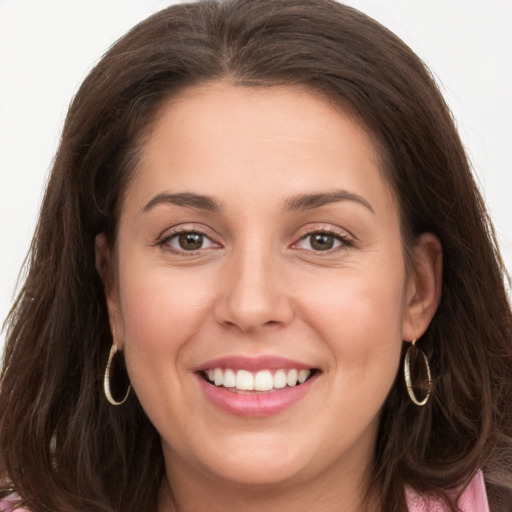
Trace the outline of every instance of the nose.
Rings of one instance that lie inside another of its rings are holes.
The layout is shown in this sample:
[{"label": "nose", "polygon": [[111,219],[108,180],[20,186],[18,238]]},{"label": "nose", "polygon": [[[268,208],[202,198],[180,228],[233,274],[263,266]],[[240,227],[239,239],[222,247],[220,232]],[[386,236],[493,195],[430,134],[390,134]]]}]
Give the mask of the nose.
[{"label": "nose", "polygon": [[294,315],[293,304],[290,295],[290,289],[286,283],[285,270],[279,256],[264,248],[247,247],[234,253],[227,264],[221,277],[222,282],[215,312],[217,322],[225,326],[235,328],[246,333],[264,328],[282,326],[290,323]]}]

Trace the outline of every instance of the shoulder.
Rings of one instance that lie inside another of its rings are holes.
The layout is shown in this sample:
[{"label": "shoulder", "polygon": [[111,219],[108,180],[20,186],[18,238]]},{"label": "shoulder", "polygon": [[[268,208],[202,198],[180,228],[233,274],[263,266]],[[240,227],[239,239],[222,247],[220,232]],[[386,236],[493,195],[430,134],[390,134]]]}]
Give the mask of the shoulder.
[{"label": "shoulder", "polygon": [[[462,494],[458,502],[458,506],[462,512],[489,512],[489,507],[482,473],[480,470],[466,488]],[[417,495],[411,488],[406,488],[406,499],[409,512],[448,512],[446,506],[437,500]]]}]

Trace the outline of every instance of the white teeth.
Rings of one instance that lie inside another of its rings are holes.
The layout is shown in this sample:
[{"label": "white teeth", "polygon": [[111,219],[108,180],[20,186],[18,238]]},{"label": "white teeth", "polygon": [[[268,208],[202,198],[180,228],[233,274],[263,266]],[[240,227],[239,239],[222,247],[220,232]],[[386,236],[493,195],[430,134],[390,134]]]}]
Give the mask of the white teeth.
[{"label": "white teeth", "polygon": [[289,370],[279,369],[273,372],[269,370],[263,370],[259,371],[254,374],[246,370],[237,370],[217,368],[206,370],[206,374],[209,380],[217,386],[222,386],[228,388],[236,388],[240,390],[254,391],[268,391],[272,389],[281,389],[287,386],[292,387],[305,382],[311,374],[311,370],[303,370],[291,369]]},{"label": "white teeth", "polygon": [[256,373],[254,380],[254,390],[259,391],[266,391],[272,389],[274,386],[274,380],[270,371],[265,369],[264,371],[260,371]]},{"label": "white teeth", "polygon": [[254,390],[254,379],[253,375],[249,371],[243,370],[239,370],[236,375],[236,388],[242,390]]},{"label": "white teeth", "polygon": [[311,372],[310,370],[300,370],[298,373],[298,380],[301,384],[305,382],[309,376],[310,376]]},{"label": "white teeth", "polygon": [[273,381],[273,387],[279,389],[283,388],[286,386],[287,382],[287,378],[286,374],[283,370],[279,370],[274,374]]},{"label": "white teeth", "polygon": [[222,386],[227,387],[235,387],[236,385],[236,376],[233,370],[229,369],[227,369],[224,373]]},{"label": "white teeth", "polygon": [[288,386],[294,386],[297,384],[298,376],[298,371],[294,369],[293,369],[289,371],[287,377],[287,382]]},{"label": "white teeth", "polygon": [[215,368],[214,371],[214,382],[216,386],[221,386],[223,383],[223,374],[222,369],[218,368]]}]

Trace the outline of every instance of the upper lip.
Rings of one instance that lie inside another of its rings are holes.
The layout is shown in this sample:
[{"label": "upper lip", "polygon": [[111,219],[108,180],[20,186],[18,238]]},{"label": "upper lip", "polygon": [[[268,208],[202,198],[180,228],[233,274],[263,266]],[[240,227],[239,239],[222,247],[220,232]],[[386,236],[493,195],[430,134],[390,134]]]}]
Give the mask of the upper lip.
[{"label": "upper lip", "polygon": [[193,371],[202,371],[217,368],[243,369],[255,372],[267,369],[313,369],[311,365],[302,363],[294,360],[278,356],[268,355],[249,357],[245,355],[232,355],[211,360],[201,364],[194,368]]}]

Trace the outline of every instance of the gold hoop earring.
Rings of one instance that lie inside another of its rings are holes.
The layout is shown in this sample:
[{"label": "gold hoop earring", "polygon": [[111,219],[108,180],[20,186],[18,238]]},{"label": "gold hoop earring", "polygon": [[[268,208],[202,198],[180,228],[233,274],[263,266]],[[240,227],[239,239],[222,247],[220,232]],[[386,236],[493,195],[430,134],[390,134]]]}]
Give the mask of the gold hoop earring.
[{"label": "gold hoop earring", "polygon": [[121,405],[125,403],[130,393],[131,389],[130,383],[124,397],[121,401],[118,401],[112,396],[110,382],[111,376],[112,364],[114,357],[117,352],[117,348],[114,343],[111,348],[105,372],[104,377],[104,392],[105,396],[109,403],[115,406]]},{"label": "gold hoop earring", "polygon": [[[404,373],[407,390],[408,394],[410,398],[413,403],[419,406],[424,406],[427,402],[429,398],[431,391],[431,375],[428,360],[426,356],[421,349],[415,346],[417,340],[415,339],[411,342],[411,346],[407,350],[404,361]],[[414,393],[411,381],[410,366],[410,355],[411,349],[418,350],[423,358],[425,364],[428,383],[428,387],[427,392],[423,400],[418,400]]]}]

